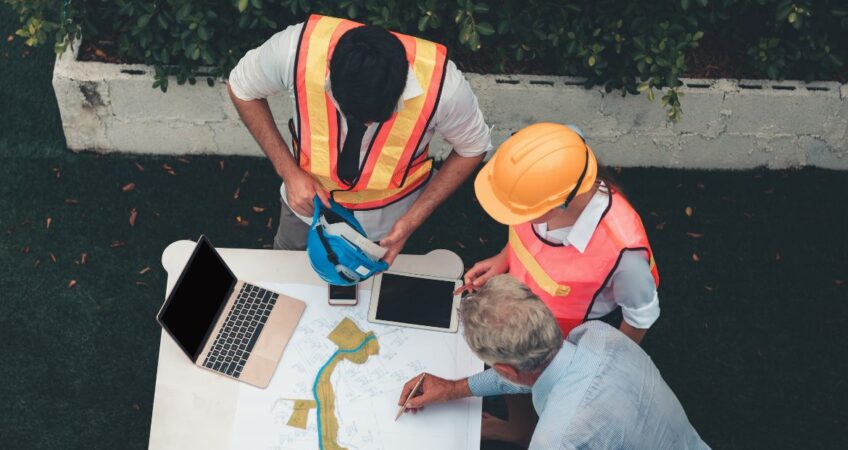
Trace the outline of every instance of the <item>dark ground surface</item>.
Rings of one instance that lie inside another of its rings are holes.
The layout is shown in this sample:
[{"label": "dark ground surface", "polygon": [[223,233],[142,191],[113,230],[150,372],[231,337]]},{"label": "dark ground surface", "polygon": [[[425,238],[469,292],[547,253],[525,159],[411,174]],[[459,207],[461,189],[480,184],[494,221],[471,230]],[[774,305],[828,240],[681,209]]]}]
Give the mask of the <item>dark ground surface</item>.
[{"label": "dark ground surface", "polygon": [[[147,448],[160,333],[153,318],[163,299],[166,275],[159,263],[162,250],[173,240],[194,238],[205,232],[217,246],[259,248],[272,242],[278,208],[278,181],[264,159],[195,157],[189,159],[73,154],[65,150],[50,80],[52,57],[47,49],[38,50],[24,58],[20,40],[5,41],[14,27],[4,7],[0,7],[0,278],[0,406],[0,447],[12,449]],[[646,338],[645,346],[703,438],[716,449],[781,448],[845,448],[844,432],[848,424],[848,347],[842,334],[848,325],[848,214],[845,207],[848,173],[817,170],[725,172],[624,169],[618,178],[645,222],[660,267],[662,316]],[[505,242],[506,230],[485,217],[467,183],[410,241],[407,252],[419,254],[435,247],[456,250],[467,264],[496,252]],[[138,211],[134,227],[128,224],[132,209]],[[135,189],[125,193],[120,187],[135,182]],[[236,227],[237,215],[249,224]]]}]

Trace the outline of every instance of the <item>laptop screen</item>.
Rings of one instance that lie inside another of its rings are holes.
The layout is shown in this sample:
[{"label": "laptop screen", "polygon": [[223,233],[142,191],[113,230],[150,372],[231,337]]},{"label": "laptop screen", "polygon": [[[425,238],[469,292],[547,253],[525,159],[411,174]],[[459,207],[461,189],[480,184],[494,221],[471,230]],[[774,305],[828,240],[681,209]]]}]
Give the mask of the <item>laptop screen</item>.
[{"label": "laptop screen", "polygon": [[227,299],[231,289],[237,280],[205,237],[201,237],[193,255],[165,305],[159,315],[159,321],[170,333],[182,348],[196,361],[208,332],[215,323],[220,310]]}]

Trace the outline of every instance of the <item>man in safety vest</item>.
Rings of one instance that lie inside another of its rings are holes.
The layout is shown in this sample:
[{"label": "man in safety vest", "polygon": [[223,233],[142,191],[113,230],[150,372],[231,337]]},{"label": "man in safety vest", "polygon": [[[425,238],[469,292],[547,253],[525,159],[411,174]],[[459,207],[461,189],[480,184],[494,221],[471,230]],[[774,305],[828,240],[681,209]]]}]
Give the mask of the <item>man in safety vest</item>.
[{"label": "man in safety vest", "polygon": [[[243,121],[282,178],[282,211],[274,246],[279,249],[304,249],[315,195],[329,208],[328,197],[352,211],[370,239],[389,249],[383,259],[390,265],[414,230],[473,172],[491,146],[490,133],[468,81],[447,57],[446,47],[429,41],[338,18],[312,15],[303,23],[290,26],[244,56],[230,74],[228,91]],[[294,118],[288,122],[293,141],[291,150],[284,142],[265,98],[288,89],[294,102]],[[436,174],[427,146],[436,131],[454,148]]]}]

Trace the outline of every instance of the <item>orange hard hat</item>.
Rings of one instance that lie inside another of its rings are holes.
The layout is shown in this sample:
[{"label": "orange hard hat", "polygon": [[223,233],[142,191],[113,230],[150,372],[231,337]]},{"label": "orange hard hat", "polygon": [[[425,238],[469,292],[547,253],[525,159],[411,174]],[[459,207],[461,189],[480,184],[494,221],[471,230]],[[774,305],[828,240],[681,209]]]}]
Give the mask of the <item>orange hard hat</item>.
[{"label": "orange hard hat", "polygon": [[567,204],[578,194],[589,191],[594,184],[597,174],[597,162],[594,154],[579,134],[568,126],[552,123],[537,123],[524,128],[513,135],[502,144],[476,177],[475,190],[478,200],[489,215],[501,224],[512,225],[527,222],[542,216],[553,208]]}]

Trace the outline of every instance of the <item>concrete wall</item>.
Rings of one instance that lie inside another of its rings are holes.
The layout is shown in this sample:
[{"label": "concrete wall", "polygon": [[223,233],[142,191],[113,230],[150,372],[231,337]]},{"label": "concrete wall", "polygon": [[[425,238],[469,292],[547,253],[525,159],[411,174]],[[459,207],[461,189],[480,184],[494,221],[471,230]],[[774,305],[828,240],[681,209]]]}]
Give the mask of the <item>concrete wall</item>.
[{"label": "concrete wall", "polygon": [[[658,101],[650,102],[643,96],[622,97],[620,93],[605,93],[601,88],[583,89],[580,79],[548,76],[508,76],[467,74],[489,123],[494,125],[493,135],[496,146],[515,131],[533,122],[546,121],[578,124],[586,133],[590,144],[603,163],[614,166],[637,166],[738,169],[765,166],[772,168],[811,166],[848,170],[848,86],[833,82],[806,83],[750,80],[683,80],[683,119],[677,123],[668,122]],[[73,53],[67,52],[57,59],[53,81],[69,149],[158,154],[221,154],[262,156],[261,152],[239,120],[222,82],[210,88],[202,80],[196,86],[171,84],[167,93],[152,88],[153,70],[148,66],[77,62]],[[288,94],[269,99],[277,121],[286,139],[292,104]],[[439,154],[449,150],[445,142],[435,141],[433,147]]]}]

